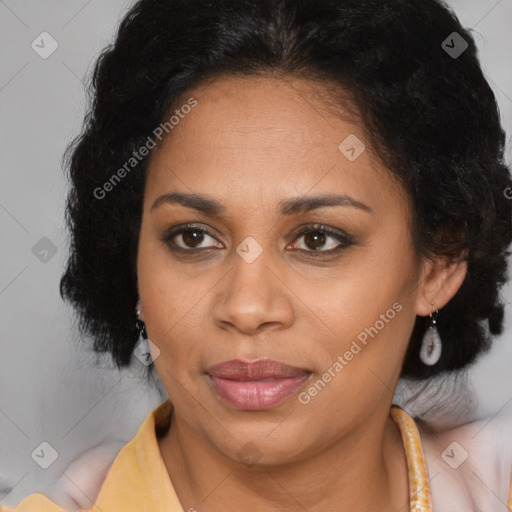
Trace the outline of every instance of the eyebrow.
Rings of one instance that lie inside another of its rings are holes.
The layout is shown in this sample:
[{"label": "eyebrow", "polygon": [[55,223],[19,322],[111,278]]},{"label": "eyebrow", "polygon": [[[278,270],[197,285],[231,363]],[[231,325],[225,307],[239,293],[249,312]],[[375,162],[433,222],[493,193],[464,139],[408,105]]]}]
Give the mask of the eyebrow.
[{"label": "eyebrow", "polygon": [[[372,209],[367,205],[347,195],[325,194],[317,196],[305,196],[293,198],[281,201],[278,205],[281,216],[289,216],[310,211],[324,207],[340,206],[356,208],[366,212],[371,213]],[[212,198],[202,195],[177,192],[169,192],[157,198],[151,206],[150,211],[152,211],[163,204],[180,204],[183,206],[194,209],[206,214],[214,216],[220,216],[224,214],[226,209],[222,204]]]}]

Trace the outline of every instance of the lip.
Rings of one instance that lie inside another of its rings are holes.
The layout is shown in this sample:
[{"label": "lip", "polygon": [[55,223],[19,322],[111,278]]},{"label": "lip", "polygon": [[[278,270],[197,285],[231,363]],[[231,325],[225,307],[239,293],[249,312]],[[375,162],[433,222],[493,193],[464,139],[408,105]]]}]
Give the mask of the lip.
[{"label": "lip", "polygon": [[290,396],[308,379],[311,374],[308,370],[292,366],[270,359],[264,359],[253,362],[248,362],[237,359],[220,363],[209,368],[206,372],[211,381],[216,392],[233,407],[244,410],[258,410],[271,408]]}]

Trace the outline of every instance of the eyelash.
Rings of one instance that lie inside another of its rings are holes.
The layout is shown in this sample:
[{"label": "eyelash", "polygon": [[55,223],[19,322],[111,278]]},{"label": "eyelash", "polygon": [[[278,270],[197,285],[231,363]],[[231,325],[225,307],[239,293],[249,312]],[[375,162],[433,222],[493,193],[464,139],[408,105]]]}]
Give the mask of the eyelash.
[{"label": "eyelash", "polygon": [[[321,224],[316,224],[306,227],[300,231],[295,236],[294,241],[305,234],[312,233],[322,233],[339,241],[340,245],[333,249],[325,251],[321,250],[314,250],[296,249],[294,250],[313,255],[315,258],[323,258],[331,256],[353,245],[354,242],[351,236],[345,233],[332,231],[328,227]],[[187,231],[194,231],[206,234],[212,238],[216,238],[215,234],[209,230],[193,224],[187,224],[177,228],[172,228],[165,233],[161,240],[166,243],[170,250],[177,253],[192,255],[197,255],[202,252],[210,252],[216,249],[202,248],[192,248],[186,249],[178,246],[171,240]]]}]

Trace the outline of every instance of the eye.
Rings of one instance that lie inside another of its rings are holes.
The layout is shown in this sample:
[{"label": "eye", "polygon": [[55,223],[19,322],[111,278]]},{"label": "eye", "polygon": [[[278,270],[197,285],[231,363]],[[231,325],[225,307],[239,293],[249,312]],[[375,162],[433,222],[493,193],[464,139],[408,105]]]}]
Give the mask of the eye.
[{"label": "eye", "polygon": [[[320,257],[331,255],[354,244],[351,236],[341,231],[334,231],[327,227],[320,224],[316,224],[302,229],[296,236],[294,240],[303,239],[302,244],[293,244],[292,248],[299,251],[309,253],[313,256]],[[221,243],[217,241],[216,235],[205,228],[190,224],[185,225],[172,228],[162,237],[162,241],[167,244],[172,251],[179,252],[191,253],[203,251],[208,251],[213,248],[220,249],[224,247]],[[210,243],[208,239],[212,239]]]},{"label": "eye", "polygon": [[295,240],[303,238],[302,244],[295,243],[293,248],[302,251],[310,253],[314,256],[323,256],[335,253],[354,244],[351,236],[343,232],[334,231],[320,224],[315,225],[304,228],[296,236]]},{"label": "eye", "polygon": [[[213,233],[206,229],[193,225],[188,224],[177,228],[173,228],[166,233],[162,239],[172,250],[191,252],[197,249],[199,250],[208,249],[213,247],[218,248],[223,248],[223,245],[217,241]],[[208,243],[210,238],[213,242]]]}]

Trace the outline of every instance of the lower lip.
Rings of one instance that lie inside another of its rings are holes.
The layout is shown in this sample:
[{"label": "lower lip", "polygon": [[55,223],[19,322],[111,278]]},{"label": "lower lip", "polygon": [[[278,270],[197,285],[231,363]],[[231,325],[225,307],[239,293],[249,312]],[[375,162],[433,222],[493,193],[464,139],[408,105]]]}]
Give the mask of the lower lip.
[{"label": "lower lip", "polygon": [[291,395],[308,379],[309,374],[294,377],[246,381],[232,380],[209,375],[212,382],[217,393],[231,405],[238,409],[249,410],[258,410],[271,408]]}]

